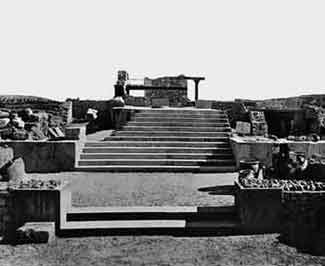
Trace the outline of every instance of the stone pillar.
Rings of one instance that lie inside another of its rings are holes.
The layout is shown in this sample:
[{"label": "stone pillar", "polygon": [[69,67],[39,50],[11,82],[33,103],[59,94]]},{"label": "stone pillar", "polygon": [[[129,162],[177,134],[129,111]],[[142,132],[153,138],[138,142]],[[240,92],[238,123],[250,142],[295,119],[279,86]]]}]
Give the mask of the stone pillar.
[{"label": "stone pillar", "polygon": [[195,85],[195,101],[197,101],[199,96],[199,88],[198,88],[200,80],[198,79],[194,79]]},{"label": "stone pillar", "polygon": [[123,97],[125,95],[124,91],[124,87],[121,85],[118,84],[114,85],[115,92],[114,93],[114,97]]},{"label": "stone pillar", "polygon": [[129,78],[129,76],[127,72],[123,70],[119,70],[118,72],[116,85],[115,86],[114,85],[115,89],[114,97],[118,97],[119,96],[123,97],[125,94],[124,89],[126,85],[126,83]]}]

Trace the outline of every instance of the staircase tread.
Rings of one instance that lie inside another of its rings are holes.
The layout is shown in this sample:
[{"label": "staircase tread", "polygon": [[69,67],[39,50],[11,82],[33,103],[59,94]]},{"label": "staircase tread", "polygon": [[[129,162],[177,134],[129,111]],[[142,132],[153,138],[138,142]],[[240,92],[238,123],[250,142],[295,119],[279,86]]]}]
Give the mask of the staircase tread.
[{"label": "staircase tread", "polygon": [[142,128],[159,129],[166,129],[170,128],[185,129],[199,128],[206,129],[222,129],[220,128],[230,129],[230,126],[216,127],[217,126],[205,127],[207,126],[201,127],[196,125],[190,126],[142,126],[138,125],[138,126],[129,125],[125,125],[124,128],[124,129],[129,128]]},{"label": "staircase tread", "polygon": [[61,225],[61,229],[121,229],[144,228],[185,228],[186,223],[184,219],[176,219],[172,220],[123,220],[101,221],[79,221],[67,222]]},{"label": "staircase tread", "polygon": [[[183,156],[181,155],[188,156],[192,155],[199,156],[214,156],[214,155],[218,156],[223,155],[227,156],[231,156],[232,154],[231,152],[227,153],[224,152],[220,153],[214,153],[209,152],[203,153],[194,153],[196,154],[190,153],[174,153],[160,152],[158,153],[145,153],[145,155],[165,155],[168,156],[166,155],[174,156],[172,155]],[[94,156],[99,155],[101,156],[106,155],[144,155],[143,153],[113,153],[107,152],[109,153],[81,153],[81,155],[90,155]],[[230,152],[230,149],[229,150]]]},{"label": "staircase tread", "polygon": [[182,141],[127,141],[129,140],[123,141],[124,140],[120,141],[121,140],[116,141],[112,141],[106,140],[108,141],[92,141],[94,142],[88,141],[85,144],[85,145],[90,144],[108,144],[115,143],[113,144],[124,143],[137,143],[135,144],[142,143],[154,143],[152,144],[161,143],[169,143],[173,144],[173,143],[177,144],[181,143],[190,144],[203,144],[201,143],[208,144],[212,144],[210,145],[217,144],[228,144],[228,142],[226,141],[211,142],[197,141],[190,141],[186,142]]},{"label": "staircase tread", "polygon": [[114,168],[112,169],[119,168],[123,168],[142,169],[156,169],[178,169],[176,168],[183,169],[198,169],[198,170],[203,168],[208,169],[218,169],[222,168],[227,169],[231,169],[235,170],[235,165],[233,166],[215,166],[211,167],[205,166],[189,166],[169,165],[103,165],[99,166],[93,165],[89,165],[91,166],[78,166],[77,169],[88,168],[98,168],[107,169]]},{"label": "staircase tread", "polygon": [[240,222],[234,219],[235,220],[224,219],[226,220],[204,221],[206,220],[198,221],[190,221],[186,222],[186,228],[237,228],[240,226]]},{"label": "staircase tread", "polygon": [[[184,143],[190,142],[194,139],[194,142],[214,142],[213,140],[215,139],[228,142],[228,137],[221,136],[217,137],[193,137],[183,136],[185,137],[179,136],[108,136],[105,141],[119,141],[117,140],[124,141],[153,141],[151,142],[160,141],[175,141],[186,142]],[[172,140],[174,139],[182,139],[180,140]],[[137,139],[135,140],[129,140],[131,139]],[[163,140],[158,140],[160,139],[165,139]]]},{"label": "staircase tread", "polygon": [[115,162],[122,161],[120,162],[133,161],[141,161],[160,162],[174,162],[172,161],[179,162],[185,161],[188,162],[234,162],[234,160],[232,159],[82,159],[78,161],[84,161],[82,162],[89,161],[102,161],[100,162],[107,161],[111,161]]},{"label": "staircase tread", "polygon": [[188,206],[118,206],[110,207],[106,206],[98,207],[90,206],[92,207],[73,207],[69,210],[68,214],[92,213],[212,213],[210,214],[217,213],[232,213],[236,210],[234,205],[227,206],[210,206],[206,207]]},{"label": "staircase tread", "polygon": [[201,109],[182,109],[178,108],[166,109],[130,108],[133,110],[138,110],[127,124],[119,130],[114,131],[112,135],[107,137],[105,141],[88,141],[83,148],[78,161],[78,165],[74,169],[82,171],[111,171],[180,172],[233,172],[236,168],[229,140],[231,133],[231,129],[227,114],[221,110],[210,110],[207,112]]},{"label": "staircase tread", "polygon": [[168,219],[166,220],[122,220],[100,221],[71,221],[63,223],[60,227],[61,230],[65,230],[82,229],[86,230],[89,229],[135,229],[144,228],[142,229],[151,228],[187,228],[191,229],[208,228],[216,228],[214,229],[223,228],[240,228],[240,222],[235,219],[230,219],[210,221],[204,221],[206,220],[198,221],[187,221],[184,219]]},{"label": "staircase tread", "polygon": [[152,147],[148,146],[150,147],[129,146],[115,146],[113,147],[84,147],[84,150],[95,149],[176,149],[195,150],[231,150],[230,148],[226,147],[182,147],[168,146]]},{"label": "staircase tread", "polygon": [[[182,133],[195,133],[195,134],[199,133],[218,134],[227,133],[227,134],[231,133],[227,131],[228,132],[219,132],[221,131],[215,132],[211,132],[207,131],[209,132],[203,131],[198,132],[188,131],[182,131]],[[149,131],[131,131],[129,132],[136,133],[146,133]],[[176,132],[166,131],[159,131],[159,133],[174,133]],[[121,130],[117,131],[114,132],[125,132]]]}]

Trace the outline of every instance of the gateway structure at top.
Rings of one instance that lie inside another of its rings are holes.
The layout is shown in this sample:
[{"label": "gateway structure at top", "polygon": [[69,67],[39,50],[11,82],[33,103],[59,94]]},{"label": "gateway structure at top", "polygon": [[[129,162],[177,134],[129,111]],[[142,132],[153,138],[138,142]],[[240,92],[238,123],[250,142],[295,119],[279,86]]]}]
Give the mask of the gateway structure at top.
[{"label": "gateway structure at top", "polygon": [[[162,77],[154,79],[147,78],[147,77],[141,80],[129,78],[128,72],[124,71],[118,71],[118,78],[117,82],[115,86],[115,96],[123,96],[126,100],[127,104],[134,105],[150,106],[153,99],[165,99],[170,106],[182,107],[191,105],[191,100],[189,99],[187,94],[188,88],[187,84],[188,80],[193,80],[195,84],[195,102],[199,97],[199,82],[206,79],[204,77],[194,76],[196,77],[183,75]],[[144,91],[144,97],[135,97],[130,95],[130,91],[134,91],[135,90],[139,90]],[[141,81],[141,84],[138,82]]]}]

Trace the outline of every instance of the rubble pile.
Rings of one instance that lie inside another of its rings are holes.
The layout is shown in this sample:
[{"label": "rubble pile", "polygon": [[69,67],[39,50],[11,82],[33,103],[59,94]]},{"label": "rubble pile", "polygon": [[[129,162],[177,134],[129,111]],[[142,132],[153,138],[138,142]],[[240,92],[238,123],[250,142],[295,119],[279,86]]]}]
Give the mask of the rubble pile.
[{"label": "rubble pile", "polygon": [[252,177],[254,176],[251,170],[247,170],[249,171],[244,171],[240,173],[239,177],[239,181],[242,186],[246,188],[261,188],[266,189],[277,188],[282,189],[285,191],[325,191],[325,183],[317,181],[310,180],[296,179],[277,179],[271,178],[273,179],[256,178]]},{"label": "rubble pile", "polygon": [[62,131],[58,125],[57,119],[54,119],[53,115],[43,111],[33,112],[32,108],[27,108],[20,111],[0,110],[0,139],[19,140],[44,140],[48,138],[53,138],[62,137],[65,136],[61,134]]},{"label": "rubble pile", "polygon": [[26,180],[21,180],[18,182],[11,182],[9,188],[12,189],[44,189],[48,190],[55,189],[59,188],[62,184],[60,180],[43,180],[33,179],[30,179]]}]

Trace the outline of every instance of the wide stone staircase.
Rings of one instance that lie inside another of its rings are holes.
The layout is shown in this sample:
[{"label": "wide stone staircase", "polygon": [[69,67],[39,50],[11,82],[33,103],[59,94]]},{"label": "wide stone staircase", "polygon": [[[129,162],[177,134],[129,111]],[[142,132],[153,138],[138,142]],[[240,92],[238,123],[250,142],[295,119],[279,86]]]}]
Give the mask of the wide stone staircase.
[{"label": "wide stone staircase", "polygon": [[120,130],[116,131],[104,141],[90,142],[86,142],[81,154],[78,163],[77,169],[83,171],[103,171],[120,172],[124,171],[169,172],[231,172],[235,171],[235,164],[229,142],[229,137],[231,129],[229,123],[227,115],[220,110],[173,108],[165,109],[151,109],[137,110],[129,122]]}]

